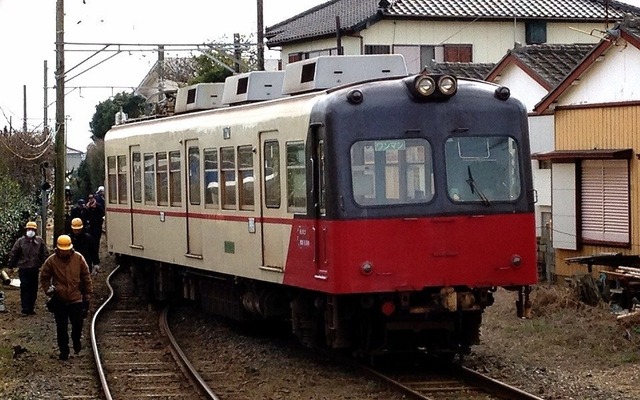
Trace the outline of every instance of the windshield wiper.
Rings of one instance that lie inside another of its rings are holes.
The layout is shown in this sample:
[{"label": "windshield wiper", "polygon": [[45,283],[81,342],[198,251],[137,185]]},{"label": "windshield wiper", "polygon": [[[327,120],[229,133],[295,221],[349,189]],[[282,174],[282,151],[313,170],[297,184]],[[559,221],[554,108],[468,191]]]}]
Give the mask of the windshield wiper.
[{"label": "windshield wiper", "polygon": [[473,178],[470,168],[470,166],[468,166],[468,179],[465,181],[469,184],[472,193],[477,194],[477,195],[482,201],[484,205],[489,206],[491,205],[491,203],[484,193],[482,192],[478,186]]}]

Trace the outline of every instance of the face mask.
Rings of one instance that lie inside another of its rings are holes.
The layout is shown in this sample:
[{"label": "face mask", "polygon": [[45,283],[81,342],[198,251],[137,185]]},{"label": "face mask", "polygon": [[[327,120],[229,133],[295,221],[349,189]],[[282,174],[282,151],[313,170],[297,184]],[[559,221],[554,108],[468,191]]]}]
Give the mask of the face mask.
[{"label": "face mask", "polygon": [[35,237],[36,232],[32,230],[28,230],[26,233],[26,235],[28,238],[32,238]]}]

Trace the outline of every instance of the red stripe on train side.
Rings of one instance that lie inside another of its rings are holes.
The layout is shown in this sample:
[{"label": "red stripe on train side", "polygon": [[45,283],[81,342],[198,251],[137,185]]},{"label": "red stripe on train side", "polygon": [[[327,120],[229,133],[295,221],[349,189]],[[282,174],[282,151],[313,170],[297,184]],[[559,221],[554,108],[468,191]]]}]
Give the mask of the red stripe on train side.
[{"label": "red stripe on train side", "polygon": [[249,218],[254,218],[256,223],[261,223],[282,224],[291,225],[293,222],[293,218],[280,218],[266,217],[248,216],[232,215],[213,213],[189,213],[182,211],[167,211],[163,209],[140,209],[118,208],[108,207],[107,212],[126,214],[153,215],[158,216],[162,211],[165,217],[186,218],[193,218],[207,220],[236,221],[234,222],[247,222]]},{"label": "red stripe on train side", "polygon": [[[318,221],[315,227],[312,221],[295,220],[290,241],[284,282],[289,285],[336,294],[420,290],[425,287],[455,286],[460,285],[475,287],[520,285],[535,284],[537,280],[537,259],[534,214],[510,214],[490,216],[458,216],[452,217],[338,221]],[[368,263],[374,268],[369,275],[362,272],[363,263]],[[515,255],[522,257],[522,263],[518,266],[512,265],[512,260]]]}]

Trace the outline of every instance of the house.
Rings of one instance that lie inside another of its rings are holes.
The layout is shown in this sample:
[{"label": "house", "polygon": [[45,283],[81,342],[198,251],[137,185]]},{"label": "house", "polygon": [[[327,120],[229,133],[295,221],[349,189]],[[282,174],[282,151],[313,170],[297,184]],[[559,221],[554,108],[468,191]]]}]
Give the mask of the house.
[{"label": "house", "polygon": [[566,260],[605,254],[640,255],[640,195],[638,154],[640,147],[640,76],[637,72],[640,61],[640,19],[629,17],[609,30],[606,35],[533,109],[537,115],[554,114],[555,148],[551,151],[535,154],[534,159],[551,163],[553,246],[555,250],[556,274],[562,278],[584,270],[585,266],[575,263],[567,263]]},{"label": "house", "polygon": [[479,0],[335,0],[324,3],[266,29],[265,35],[269,49],[280,48],[283,65],[292,62],[321,55],[346,55],[391,53],[404,55],[410,73],[417,73],[430,62],[456,62],[495,63],[509,50],[518,44],[567,43],[597,43],[614,21],[621,21],[626,13],[640,15],[640,9],[617,1],[585,0],[495,0],[490,2]]},{"label": "house", "polygon": [[[486,76],[486,80],[508,87],[511,91],[512,95],[523,102],[529,113],[530,148],[532,153],[548,152],[554,150],[554,116],[553,112],[540,115],[533,113],[536,104],[555,87],[571,72],[597,44],[540,44],[520,47],[509,50],[505,55]],[[538,200],[535,207],[537,236],[539,240],[539,264],[541,272],[549,281],[555,273],[555,262],[551,240],[550,222],[552,218],[551,189],[551,165],[548,161],[532,160],[534,184]]]},{"label": "house", "polygon": [[85,153],[79,150],[71,148],[67,146],[66,149],[66,169],[68,174],[72,171],[77,171],[81,163],[85,157]]}]

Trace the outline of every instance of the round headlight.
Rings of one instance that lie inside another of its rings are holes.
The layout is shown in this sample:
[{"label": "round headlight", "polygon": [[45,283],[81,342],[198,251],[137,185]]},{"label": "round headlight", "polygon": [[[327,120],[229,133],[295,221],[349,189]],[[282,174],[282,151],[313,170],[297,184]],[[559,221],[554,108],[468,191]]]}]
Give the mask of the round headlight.
[{"label": "round headlight", "polygon": [[417,79],[415,83],[415,87],[417,92],[423,96],[428,96],[432,94],[435,90],[435,83],[433,79],[429,77],[422,76]]},{"label": "round headlight", "polygon": [[444,76],[439,79],[438,83],[438,87],[441,93],[445,95],[449,95],[453,94],[456,90],[457,89],[457,85],[456,81],[453,77],[449,76]]}]

